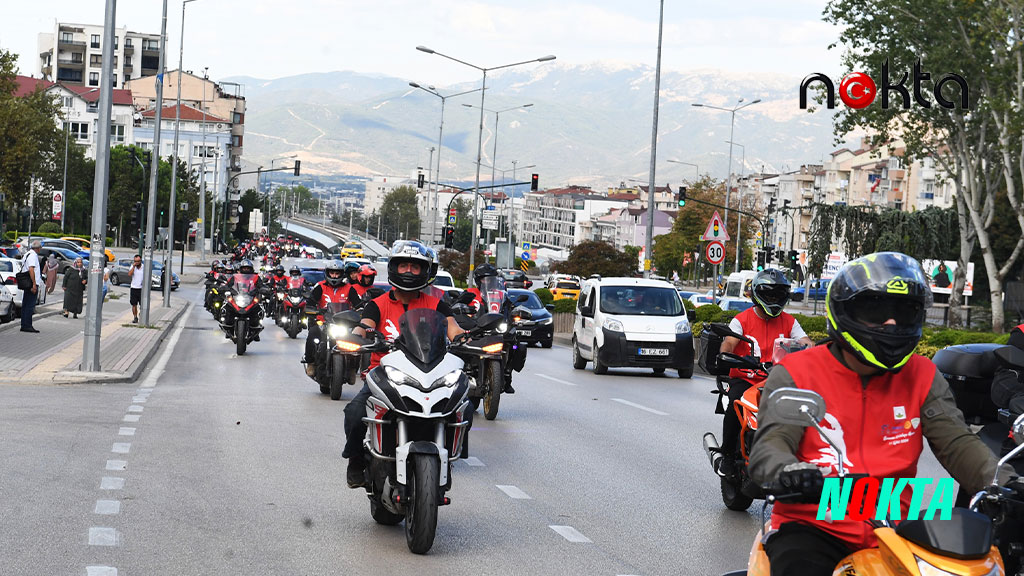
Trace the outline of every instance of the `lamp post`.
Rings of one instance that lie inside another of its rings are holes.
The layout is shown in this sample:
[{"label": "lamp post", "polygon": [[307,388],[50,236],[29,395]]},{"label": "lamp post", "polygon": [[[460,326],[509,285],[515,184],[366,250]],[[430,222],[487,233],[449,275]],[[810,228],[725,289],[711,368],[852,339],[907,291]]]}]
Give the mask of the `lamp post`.
[{"label": "lamp post", "polygon": [[[739,105],[731,109],[693,102],[692,106],[697,107],[701,107],[730,112],[731,116],[730,133],[729,142],[733,141],[733,136],[736,112],[747,107],[761,102],[760,98],[745,104]],[[728,207],[730,203],[730,199],[732,178],[732,144],[730,143],[727,181],[726,198],[725,206]],[[723,225],[728,229],[728,221],[729,211],[727,207],[723,219]],[[742,103],[744,99],[740,98],[737,103]],[[738,260],[736,272],[738,272]]]},{"label": "lamp post", "polygon": [[[513,268],[514,260],[514,256],[512,236],[512,227],[514,224],[514,183],[513,185],[513,194],[511,197],[507,195],[505,200],[508,204],[508,214],[506,217],[506,226],[508,250],[511,258],[509,262],[508,268]],[[513,169],[495,169],[502,174],[502,192],[504,195],[505,178],[505,174],[511,171],[513,181],[515,184],[515,173],[517,169],[518,160],[512,160]],[[535,163],[527,166],[521,167],[523,169],[528,169],[536,167]],[[496,167],[491,166],[493,170]]]},{"label": "lamp post", "polygon": [[484,117],[484,99],[486,92],[486,78],[489,71],[501,69],[530,63],[551,61],[555,59],[555,55],[549,55],[538,58],[488,68],[477,66],[433,50],[424,46],[416,46],[417,50],[430,54],[434,54],[476,69],[482,72],[482,77],[480,111],[480,120],[478,134],[478,148],[475,184],[473,191],[474,195],[472,221],[472,238],[470,252],[469,272],[467,282],[470,287],[474,285],[472,272],[475,268],[475,252],[477,248],[477,228],[480,168],[482,157],[482,136]]},{"label": "lamp post", "polygon": [[[742,235],[741,230],[742,212],[737,211],[737,247],[736,251],[734,273],[739,271],[740,256],[742,245]],[[745,174],[745,146],[741,144],[730,141],[725,141],[731,145],[739,146],[742,150],[741,171],[741,180]],[[738,190],[739,199],[738,202],[738,210],[742,210],[743,191]],[[732,171],[730,166],[730,173]]]},{"label": "lamp post", "polygon": [[655,175],[656,165],[659,107],[662,52],[664,0],[660,0],[659,18],[654,95],[649,178],[649,197],[648,216],[646,228],[646,239],[644,252],[643,273],[643,278],[650,278],[653,258],[653,227],[655,215]]},{"label": "lamp post", "polygon": [[433,208],[431,222],[431,237],[433,243],[438,237],[437,230],[438,190],[440,179],[439,175],[440,171],[444,115],[444,107],[447,99],[482,90],[479,88],[447,95],[443,95],[436,90],[433,86],[424,86],[414,82],[409,82],[409,85],[415,88],[420,89],[441,99],[441,116],[439,126],[439,132],[437,152],[437,168],[434,173],[433,198]]},{"label": "lamp post", "polygon": [[699,168],[697,164],[693,163],[685,162],[676,160],[668,159],[667,162],[672,163],[691,166],[695,168],[696,172],[696,180],[699,180],[700,176],[699,175]]},{"label": "lamp post", "polygon": [[[158,182],[160,158],[162,114],[163,102],[163,77],[166,72],[165,67],[166,33],[168,0],[163,0],[161,32],[159,49],[158,68],[158,74],[156,83],[156,101],[149,187],[149,197],[147,207],[145,242],[145,250],[143,270],[144,278],[150,279],[152,274],[154,253],[154,238],[157,227],[156,219]],[[151,300],[151,281],[144,281],[143,285],[140,315],[140,322],[144,325],[149,325],[149,315]]]},{"label": "lamp post", "polygon": [[206,255],[205,243],[206,209],[205,203],[206,189],[206,161],[208,153],[206,145],[206,86],[208,79],[208,67],[204,67],[203,86],[203,94],[201,106],[203,119],[202,121],[203,157],[201,165],[202,180],[199,201],[199,220],[197,228],[197,242],[200,246],[200,255],[201,261],[205,261]]}]

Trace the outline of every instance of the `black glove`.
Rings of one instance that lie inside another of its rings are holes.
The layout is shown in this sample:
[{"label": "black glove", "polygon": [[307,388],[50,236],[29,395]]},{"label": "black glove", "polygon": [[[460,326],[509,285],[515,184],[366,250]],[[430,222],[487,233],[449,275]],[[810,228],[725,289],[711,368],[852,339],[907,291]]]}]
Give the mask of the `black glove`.
[{"label": "black glove", "polygon": [[809,499],[817,500],[820,496],[824,479],[819,469],[813,463],[799,462],[785,466],[779,476],[779,483],[782,488],[792,493],[798,493]]}]

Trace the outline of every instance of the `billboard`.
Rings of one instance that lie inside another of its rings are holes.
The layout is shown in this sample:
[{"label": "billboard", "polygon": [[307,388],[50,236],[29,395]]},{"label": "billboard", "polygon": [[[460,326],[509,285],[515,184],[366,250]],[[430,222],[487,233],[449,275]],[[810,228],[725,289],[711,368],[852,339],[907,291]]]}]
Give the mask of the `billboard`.
[{"label": "billboard", "polygon": [[[957,268],[956,261],[922,260],[922,265],[926,276],[929,280],[932,291],[937,294],[950,294],[952,290],[954,275]],[[974,263],[968,263],[967,267],[966,282],[963,294],[970,297],[973,293]]]}]

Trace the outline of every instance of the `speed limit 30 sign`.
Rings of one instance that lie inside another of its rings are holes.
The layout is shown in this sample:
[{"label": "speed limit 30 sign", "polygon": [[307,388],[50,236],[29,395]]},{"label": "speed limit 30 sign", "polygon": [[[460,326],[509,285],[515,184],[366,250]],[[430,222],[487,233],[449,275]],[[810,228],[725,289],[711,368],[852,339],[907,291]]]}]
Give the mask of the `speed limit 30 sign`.
[{"label": "speed limit 30 sign", "polygon": [[724,243],[717,241],[710,241],[705,248],[705,255],[708,262],[714,265],[720,264],[724,261],[725,253]]}]

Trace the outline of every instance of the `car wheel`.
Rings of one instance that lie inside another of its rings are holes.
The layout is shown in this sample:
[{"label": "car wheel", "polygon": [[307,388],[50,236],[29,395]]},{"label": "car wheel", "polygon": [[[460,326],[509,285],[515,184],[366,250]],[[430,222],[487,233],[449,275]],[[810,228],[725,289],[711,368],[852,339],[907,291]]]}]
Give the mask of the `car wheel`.
[{"label": "car wheel", "polygon": [[694,370],[693,363],[690,363],[689,366],[678,369],[678,377],[684,379],[688,379],[692,377]]},{"label": "car wheel", "polygon": [[553,346],[553,338],[541,342],[541,346],[544,348],[552,348]]},{"label": "car wheel", "polygon": [[112,273],[109,278],[112,285],[116,286],[120,286],[120,281],[118,276],[116,273]]},{"label": "car wheel", "polygon": [[572,348],[573,368],[579,370],[586,368],[587,361],[581,356],[575,336],[572,342]]},{"label": "car wheel", "polygon": [[602,375],[607,374],[607,366],[603,365],[600,360],[599,353],[599,348],[598,344],[595,339],[593,346],[593,372],[598,375]]}]

